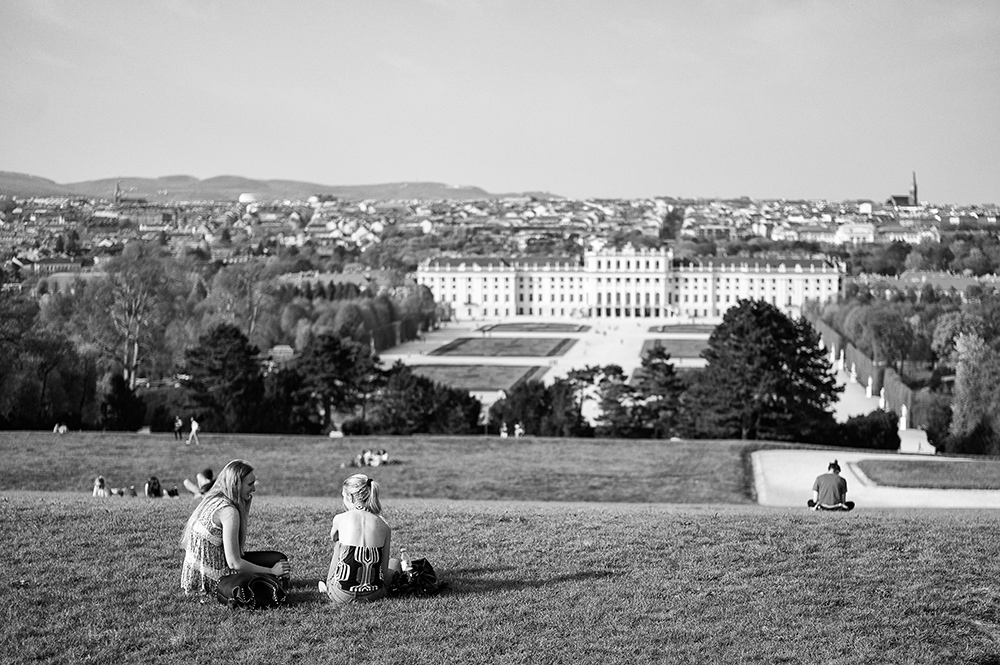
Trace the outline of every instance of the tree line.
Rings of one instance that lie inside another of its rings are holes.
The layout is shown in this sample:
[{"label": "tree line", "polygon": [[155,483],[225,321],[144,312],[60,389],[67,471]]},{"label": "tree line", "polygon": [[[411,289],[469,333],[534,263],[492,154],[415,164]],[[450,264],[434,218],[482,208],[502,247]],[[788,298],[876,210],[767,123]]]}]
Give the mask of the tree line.
[{"label": "tree line", "polygon": [[[703,355],[707,362],[703,369],[678,372],[664,347],[653,347],[643,358],[635,377],[628,377],[618,365],[590,366],[573,372],[547,386],[538,380],[517,385],[490,409],[489,420],[493,428],[521,423],[527,433],[549,436],[758,439],[895,450],[900,444],[895,415],[879,410],[837,424],[831,410],[841,390],[814,328],[806,319],[792,320],[773,305],[759,300],[741,300],[726,313],[721,324],[713,331]],[[599,414],[593,426],[582,416],[586,402],[593,402]]]},{"label": "tree line", "polygon": [[413,338],[436,323],[435,303],[428,289],[414,285],[379,285],[377,294],[337,286],[310,287],[308,292],[282,280],[280,276],[303,266],[300,259],[257,257],[233,265],[200,261],[188,254],[170,255],[162,244],[132,242],[96,272],[67,281],[41,278],[23,292],[7,290],[0,293],[0,355],[6,360],[0,368],[0,426],[11,428],[47,428],[60,421],[74,428],[122,428],[122,413],[135,413],[138,407],[127,396],[150,385],[172,385],[178,376],[186,374],[187,353],[207,333],[226,323],[240,331],[251,346],[263,351],[284,344],[301,353],[318,337],[328,333],[354,341],[376,352]]},{"label": "tree line", "polygon": [[980,289],[968,293],[939,292],[928,285],[918,290],[850,284],[842,301],[825,305],[818,313],[822,320],[843,335],[875,362],[895,369],[924,404],[928,415],[926,430],[929,442],[940,450],[955,453],[996,455],[1000,453],[1000,349],[1000,294]]}]

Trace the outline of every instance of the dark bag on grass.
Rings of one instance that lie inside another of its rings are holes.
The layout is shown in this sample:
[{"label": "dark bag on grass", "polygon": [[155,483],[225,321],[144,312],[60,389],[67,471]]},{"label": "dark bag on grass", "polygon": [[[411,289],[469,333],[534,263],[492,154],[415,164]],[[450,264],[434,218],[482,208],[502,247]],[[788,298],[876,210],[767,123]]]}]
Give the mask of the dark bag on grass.
[{"label": "dark bag on grass", "polygon": [[398,573],[394,578],[392,584],[388,590],[388,596],[393,597],[418,596],[429,596],[439,594],[447,585],[438,582],[437,577],[432,565],[424,557],[411,562],[412,568],[409,573]]},{"label": "dark bag on grass", "polygon": [[269,574],[248,573],[244,572],[227,575],[220,578],[216,593],[218,601],[232,608],[261,609],[277,607],[286,601],[286,593],[277,577]]}]

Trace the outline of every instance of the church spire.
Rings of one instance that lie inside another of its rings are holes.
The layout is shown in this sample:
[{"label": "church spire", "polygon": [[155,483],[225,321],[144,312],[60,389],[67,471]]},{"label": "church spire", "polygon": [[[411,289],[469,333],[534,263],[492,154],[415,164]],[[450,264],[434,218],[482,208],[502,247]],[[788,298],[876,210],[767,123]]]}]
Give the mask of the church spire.
[{"label": "church spire", "polygon": [[912,186],[910,194],[910,204],[913,206],[918,206],[919,202],[917,184],[915,169],[912,173]]}]

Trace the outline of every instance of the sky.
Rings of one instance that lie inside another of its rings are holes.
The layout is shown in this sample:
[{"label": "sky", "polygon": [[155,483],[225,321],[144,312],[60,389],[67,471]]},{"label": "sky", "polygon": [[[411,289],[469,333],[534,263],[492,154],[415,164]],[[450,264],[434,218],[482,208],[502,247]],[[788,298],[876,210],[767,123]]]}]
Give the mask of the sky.
[{"label": "sky", "polygon": [[1000,203],[1000,3],[995,0],[715,0],[353,0],[239,1],[193,0],[1,0],[0,5],[0,170],[31,174],[63,183],[114,177],[238,175],[258,179],[290,179],[330,185],[423,181],[479,186],[491,193],[546,192],[573,198],[732,197],[847,200],[907,194],[915,170],[921,199],[938,204]]}]

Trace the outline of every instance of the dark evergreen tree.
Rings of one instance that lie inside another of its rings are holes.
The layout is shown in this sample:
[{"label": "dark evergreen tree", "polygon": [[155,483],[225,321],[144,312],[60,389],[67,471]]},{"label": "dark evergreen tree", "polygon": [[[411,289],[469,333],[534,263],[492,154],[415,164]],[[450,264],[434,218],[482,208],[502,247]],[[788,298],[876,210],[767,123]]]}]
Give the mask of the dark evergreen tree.
[{"label": "dark evergreen tree", "polygon": [[188,393],[200,412],[203,426],[207,429],[216,429],[223,432],[236,432],[255,431],[258,425],[263,392],[263,383],[257,348],[252,346],[240,329],[231,324],[220,324],[199,338],[198,344],[186,352],[186,372],[191,378],[187,386]]},{"label": "dark evergreen tree", "polygon": [[600,416],[597,420],[595,436],[617,438],[635,438],[643,435],[641,416],[637,404],[637,391],[629,382],[621,367],[614,365],[605,366],[598,387]]},{"label": "dark evergreen tree", "polygon": [[699,436],[787,440],[823,442],[836,427],[830,408],[840,390],[828,359],[819,345],[819,337],[810,323],[804,319],[792,320],[771,304],[758,300],[741,300],[725,314],[722,323],[712,332],[708,347],[702,354],[708,363],[685,394],[685,409],[695,410],[688,422]]},{"label": "dark evergreen tree", "polygon": [[540,435],[552,413],[551,396],[543,382],[536,380],[521,381],[507,391],[505,398],[494,403],[490,413],[490,425],[498,430],[505,423],[511,433],[517,423],[521,423],[526,434]]},{"label": "dark evergreen tree", "polygon": [[362,396],[367,394],[368,376],[375,372],[379,362],[378,356],[371,353],[368,346],[330,332],[325,332],[315,337],[305,349],[298,363],[298,371],[303,378],[302,390],[315,407],[315,412],[321,415],[322,428],[329,428],[334,411],[352,409],[361,403]]},{"label": "dark evergreen tree", "polygon": [[678,376],[670,355],[664,346],[654,345],[642,359],[642,366],[635,379],[635,389],[637,401],[636,410],[642,429],[654,438],[668,438],[672,436],[676,428],[681,395],[684,390],[684,383]]}]

